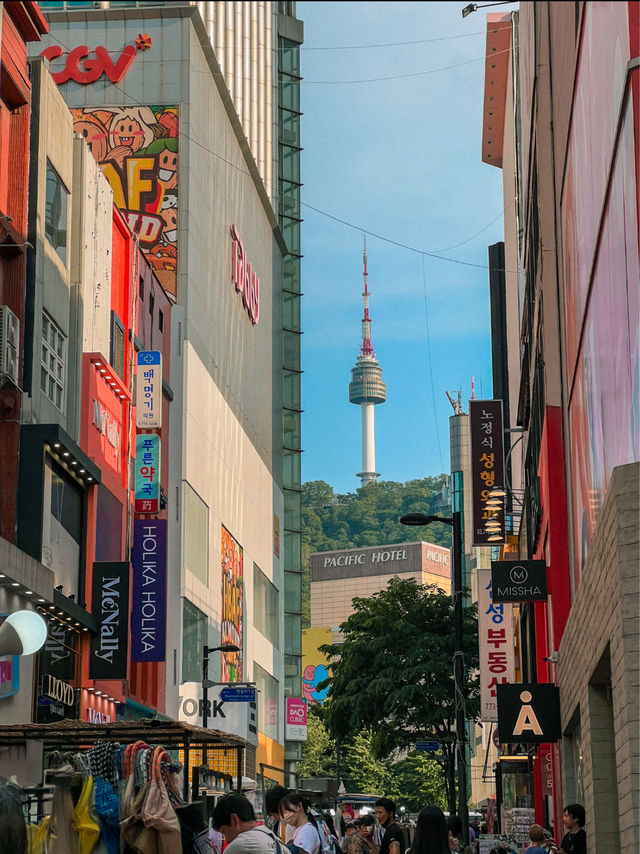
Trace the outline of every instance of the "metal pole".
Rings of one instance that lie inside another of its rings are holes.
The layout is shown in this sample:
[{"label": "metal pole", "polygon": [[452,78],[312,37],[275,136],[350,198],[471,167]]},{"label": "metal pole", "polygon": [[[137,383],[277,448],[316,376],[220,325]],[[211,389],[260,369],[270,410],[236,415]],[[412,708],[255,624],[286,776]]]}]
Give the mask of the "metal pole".
[{"label": "metal pole", "polygon": [[456,743],[458,770],[458,794],[459,806],[458,813],[462,823],[464,845],[469,843],[469,821],[467,795],[466,742],[466,729],[464,695],[463,625],[462,566],[462,548],[461,515],[459,511],[454,511],[452,515],[454,592],[455,668],[454,672],[455,682]]},{"label": "metal pole", "polygon": [[203,700],[202,727],[206,729],[208,722],[208,688],[207,684],[208,676],[208,648],[205,644],[203,648],[203,660],[202,664],[203,684],[203,688],[202,692]]}]

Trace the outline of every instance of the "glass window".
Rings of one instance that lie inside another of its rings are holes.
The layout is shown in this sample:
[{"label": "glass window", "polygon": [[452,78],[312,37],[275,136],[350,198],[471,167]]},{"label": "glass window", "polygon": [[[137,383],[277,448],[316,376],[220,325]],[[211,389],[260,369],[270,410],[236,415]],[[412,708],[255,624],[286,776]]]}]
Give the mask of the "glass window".
[{"label": "glass window", "polygon": [[299,45],[295,42],[282,38],[284,39],[280,39],[279,50],[279,65],[281,70],[295,75],[300,76],[300,56]]},{"label": "glass window", "polygon": [[279,594],[277,589],[269,580],[254,562],[254,627],[277,648],[279,648]]},{"label": "glass window", "polygon": [[206,642],[206,636],[207,620],[206,615],[187,599],[183,598],[182,662],[182,682],[201,682],[203,677],[202,673],[203,663],[202,659],[203,649]]},{"label": "glass window", "polygon": [[300,153],[299,149],[284,145],[279,145],[279,177],[288,181],[300,182]]},{"label": "glass window", "polygon": [[283,370],[283,382],[284,386],[283,393],[283,402],[286,407],[299,410],[301,409],[300,380],[300,372],[288,370]]},{"label": "glass window", "polygon": [[300,330],[300,295],[283,292],[283,326],[289,329]]},{"label": "glass window", "polygon": [[279,128],[280,141],[285,144],[298,147],[300,144],[300,115],[281,108],[279,112],[280,123]]},{"label": "glass window", "polygon": [[283,267],[283,286],[284,290],[299,293],[300,291],[300,258],[292,255],[285,256]]},{"label": "glass window", "polygon": [[50,399],[59,410],[63,412],[64,396],[66,338],[55,323],[47,314],[43,312],[42,329],[40,389]]},{"label": "glass window", "polygon": [[280,180],[280,189],[279,212],[280,216],[291,216],[289,217],[300,219],[300,185],[298,184],[283,180]]},{"label": "glass window", "polygon": [[301,635],[302,629],[301,614],[299,613],[285,613],[285,649],[290,653],[301,654]]},{"label": "glass window", "polygon": [[78,593],[78,585],[81,556],[81,546],[84,534],[84,491],[66,471],[62,466],[48,456],[45,461],[44,482],[44,510],[42,518],[42,562],[55,573],[56,585],[63,584],[66,595]]},{"label": "glass window", "polygon": [[301,591],[302,577],[300,573],[291,572],[285,571],[284,575],[285,587],[285,610],[288,612],[300,612],[301,606]]},{"label": "glass window", "polygon": [[95,561],[120,561],[122,557],[121,549],[122,543],[123,519],[123,504],[101,483],[98,487],[98,502],[96,526],[96,548]]},{"label": "glass window", "polygon": [[254,679],[258,692],[258,727],[260,732],[274,740],[278,740],[279,710],[278,694],[279,684],[275,678],[257,664],[254,663]]},{"label": "glass window", "polygon": [[284,525],[286,529],[298,531],[301,530],[301,499],[300,492],[285,488],[284,493],[285,518]]},{"label": "glass window", "polygon": [[290,570],[296,572],[301,572],[301,537],[300,533],[287,531],[284,536],[284,549],[285,571]]},{"label": "glass window", "polygon": [[301,448],[301,429],[300,424],[301,420],[300,413],[296,411],[285,409],[283,412],[283,445],[288,448]]},{"label": "glass window", "polygon": [[279,88],[279,104],[286,109],[300,112],[300,81],[295,78],[291,78],[281,72],[281,78]]},{"label": "glass window", "polygon": [[68,191],[49,161],[47,159],[46,183],[45,228],[45,235],[62,260],[66,265]]},{"label": "glass window", "polygon": [[209,526],[208,507],[193,489],[188,482],[184,481],[184,566],[197,578],[204,584],[208,584],[208,565],[209,545],[208,540]]},{"label": "glass window", "polygon": [[283,352],[284,366],[288,369],[300,370],[300,333],[285,330],[283,333]]},{"label": "glass window", "polygon": [[287,248],[290,253],[300,253],[300,224],[299,220],[288,218],[290,217],[283,216],[281,220],[281,227],[283,235]]},{"label": "glass window", "polygon": [[285,487],[299,487],[301,482],[301,452],[296,450],[284,450],[283,455],[283,481]]},{"label": "glass window", "polygon": [[110,357],[110,361],[113,368],[120,378],[124,380],[125,374],[125,335],[124,326],[116,314],[112,312],[111,352]]}]

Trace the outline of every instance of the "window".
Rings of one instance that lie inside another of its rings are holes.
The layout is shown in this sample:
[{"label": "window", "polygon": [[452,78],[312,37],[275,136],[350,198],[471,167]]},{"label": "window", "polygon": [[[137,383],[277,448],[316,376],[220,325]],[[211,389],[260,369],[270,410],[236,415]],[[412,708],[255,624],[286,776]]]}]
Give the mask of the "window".
[{"label": "window", "polygon": [[112,312],[111,352],[110,357],[111,364],[114,370],[121,379],[125,380],[125,333],[124,326],[115,312]]},{"label": "window", "polygon": [[273,585],[254,562],[254,627],[277,648],[279,647],[279,596],[277,588]]},{"label": "window", "polygon": [[160,310],[158,314],[158,327],[160,332],[164,331],[163,330],[164,320],[164,313]]},{"label": "window", "polygon": [[96,517],[96,546],[95,561],[120,561],[122,557],[123,505],[104,485],[100,484],[98,488],[98,505]]},{"label": "window", "polygon": [[63,402],[65,375],[66,338],[59,328],[46,312],[43,312],[42,327],[41,368],[40,389],[50,399],[59,410],[63,412]]},{"label": "window", "polygon": [[185,480],[184,485],[184,566],[200,581],[204,584],[208,584],[208,557],[209,549],[208,538],[209,522],[207,506],[189,484]]},{"label": "window", "polygon": [[279,683],[276,679],[254,662],[254,679],[258,693],[258,727],[260,732],[274,740],[278,740],[278,727],[279,723],[278,702]]},{"label": "window", "polygon": [[67,214],[68,192],[55,170],[47,159],[46,183],[45,228],[45,235],[61,259],[66,265],[67,229]]},{"label": "window", "polygon": [[145,287],[144,278],[140,275],[139,282],[139,297],[140,301],[144,301],[144,285]]},{"label": "window", "polygon": [[66,595],[78,593],[78,586],[84,526],[84,491],[58,463],[49,457],[45,459],[44,479],[44,510],[42,520],[42,562],[55,573],[56,584],[62,584]]},{"label": "window", "polygon": [[206,640],[207,616],[185,597],[183,603],[182,672],[182,682],[202,682],[202,671],[203,664],[202,657],[203,650]]}]

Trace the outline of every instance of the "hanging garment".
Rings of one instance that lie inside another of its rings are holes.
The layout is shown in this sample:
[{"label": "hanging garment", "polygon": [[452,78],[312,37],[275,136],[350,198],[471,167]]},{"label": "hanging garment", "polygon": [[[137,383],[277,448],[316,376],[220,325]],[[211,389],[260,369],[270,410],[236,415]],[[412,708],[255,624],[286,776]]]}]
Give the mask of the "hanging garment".
[{"label": "hanging garment", "polygon": [[171,804],[162,773],[162,763],[170,761],[165,749],[161,747],[156,747],[153,753],[149,791],[142,810],[142,820],[147,827],[152,827],[157,831],[158,839],[157,854],[175,854],[181,850],[181,836],[179,822],[174,809]]},{"label": "hanging garment", "polygon": [[80,796],[74,811],[75,820],[74,825],[78,835],[78,840],[79,854],[92,854],[101,835],[100,827],[93,818],[90,811],[91,799],[94,786],[94,778],[90,775],[85,779]]},{"label": "hanging garment", "polygon": [[33,827],[28,839],[28,854],[47,854],[47,841],[49,834],[49,830],[50,816],[46,816],[39,824]]},{"label": "hanging garment", "polygon": [[60,785],[56,785],[52,805],[52,809],[49,827],[49,837],[46,848],[47,854],[78,854],[78,837],[74,825],[74,808],[70,788]]},{"label": "hanging garment", "polygon": [[95,789],[94,808],[99,820],[103,840],[109,854],[119,854],[120,849],[119,818],[119,803],[118,798],[111,783],[101,777],[95,777],[94,782]]},{"label": "hanging garment", "polygon": [[27,832],[21,804],[7,786],[0,786],[0,851],[12,854],[27,854]]}]

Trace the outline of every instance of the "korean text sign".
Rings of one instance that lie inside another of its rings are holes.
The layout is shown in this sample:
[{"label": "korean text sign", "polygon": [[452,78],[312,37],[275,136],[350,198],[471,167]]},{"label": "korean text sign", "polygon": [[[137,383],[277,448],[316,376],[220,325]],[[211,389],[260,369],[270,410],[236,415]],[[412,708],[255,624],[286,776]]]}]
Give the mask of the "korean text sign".
[{"label": "korean text sign", "polygon": [[[473,544],[478,546],[483,545],[494,545],[506,542],[504,505],[496,510],[487,506],[490,499],[490,492],[497,487],[504,487],[504,456],[502,400],[474,400],[469,403],[470,422],[473,524]],[[493,524],[486,528],[489,521]],[[496,521],[499,527],[495,527]]]},{"label": "korean text sign", "polygon": [[135,482],[135,513],[152,514],[159,512],[160,496],[160,437],[156,434],[137,434],[136,439]]},{"label": "korean text sign", "polygon": [[134,523],[134,537],[132,553],[133,587],[131,609],[131,661],[165,661],[166,620],[167,521],[162,519],[136,519]]},{"label": "korean text sign", "polygon": [[162,425],[162,359],[160,351],[140,351],[137,355],[136,413],[136,427],[140,429],[159,429]]},{"label": "korean text sign", "polygon": [[478,577],[478,634],[481,695],[480,720],[489,722],[498,720],[497,685],[514,682],[515,677],[515,664],[513,638],[512,605],[503,603],[498,604],[493,602],[492,589],[491,570],[479,569],[477,573]]}]

